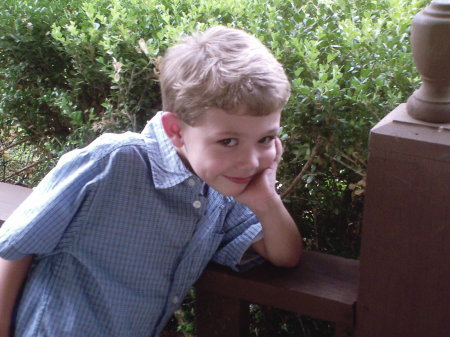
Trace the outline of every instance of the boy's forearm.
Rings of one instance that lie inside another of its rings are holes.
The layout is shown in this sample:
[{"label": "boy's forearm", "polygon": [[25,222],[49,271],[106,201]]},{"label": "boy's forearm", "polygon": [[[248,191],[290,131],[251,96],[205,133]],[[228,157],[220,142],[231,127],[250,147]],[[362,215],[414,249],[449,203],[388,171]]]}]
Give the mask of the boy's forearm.
[{"label": "boy's forearm", "polygon": [[284,206],[281,198],[278,196],[270,200],[263,206],[253,210],[263,227],[264,237],[261,241],[254,243],[252,247],[261,255],[267,259],[273,264],[279,266],[291,267],[296,265],[299,261],[302,250],[302,242],[300,234],[296,224]]},{"label": "boy's forearm", "polygon": [[27,274],[31,262],[33,257],[29,256],[23,259],[14,261],[10,261],[0,258],[0,336],[8,336],[14,307],[20,290]]}]

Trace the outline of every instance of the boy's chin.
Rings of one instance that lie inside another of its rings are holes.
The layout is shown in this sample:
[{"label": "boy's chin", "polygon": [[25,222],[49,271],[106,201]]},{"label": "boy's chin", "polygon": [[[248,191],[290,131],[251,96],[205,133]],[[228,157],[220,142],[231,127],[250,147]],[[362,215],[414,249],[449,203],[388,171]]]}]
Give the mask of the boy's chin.
[{"label": "boy's chin", "polygon": [[224,178],[225,179],[218,179],[214,181],[207,182],[207,184],[221,194],[228,197],[232,197],[235,198],[242,194],[246,188],[247,188],[248,184],[239,184],[231,182],[228,180]]},{"label": "boy's chin", "polygon": [[235,198],[239,196],[244,192],[245,188],[245,186],[241,187],[243,188],[217,188],[216,190],[221,194],[228,197],[232,197]]}]

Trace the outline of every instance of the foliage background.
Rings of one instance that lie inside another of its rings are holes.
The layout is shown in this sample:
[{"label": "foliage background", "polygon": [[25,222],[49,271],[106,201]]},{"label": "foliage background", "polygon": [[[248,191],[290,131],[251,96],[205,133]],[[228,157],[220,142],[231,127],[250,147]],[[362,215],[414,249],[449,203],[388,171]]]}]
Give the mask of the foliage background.
[{"label": "foliage background", "polygon": [[157,58],[183,34],[218,24],[241,28],[255,35],[270,48],[284,66],[292,83],[292,96],[284,111],[282,137],[284,145],[284,155],[279,174],[279,189],[285,196],[285,202],[299,225],[307,248],[350,257],[358,257],[367,159],[367,139],[370,128],[398,104],[404,102],[418,85],[420,79],[411,59],[409,37],[412,17],[430,1],[422,0],[309,0],[69,0],[3,0],[0,5],[0,180],[34,187],[62,154],[74,148],[85,145],[104,132],[140,131],[153,114],[160,109],[159,89],[154,67]]}]

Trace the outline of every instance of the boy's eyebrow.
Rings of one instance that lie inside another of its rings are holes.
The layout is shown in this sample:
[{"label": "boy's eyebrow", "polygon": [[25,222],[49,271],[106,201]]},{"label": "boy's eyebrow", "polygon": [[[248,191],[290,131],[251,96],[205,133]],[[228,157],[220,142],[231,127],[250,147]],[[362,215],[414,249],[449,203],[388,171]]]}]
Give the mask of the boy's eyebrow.
[{"label": "boy's eyebrow", "polygon": [[268,134],[273,134],[278,135],[280,133],[281,129],[281,127],[278,127],[271,129],[265,132]]},{"label": "boy's eyebrow", "polygon": [[[244,133],[233,131],[220,131],[216,133],[215,136],[220,137],[220,136],[233,137],[239,137],[246,133]],[[261,133],[265,135],[269,134],[271,135],[273,134],[278,135],[281,130],[281,127],[275,127],[277,128],[270,129],[263,132]]]}]

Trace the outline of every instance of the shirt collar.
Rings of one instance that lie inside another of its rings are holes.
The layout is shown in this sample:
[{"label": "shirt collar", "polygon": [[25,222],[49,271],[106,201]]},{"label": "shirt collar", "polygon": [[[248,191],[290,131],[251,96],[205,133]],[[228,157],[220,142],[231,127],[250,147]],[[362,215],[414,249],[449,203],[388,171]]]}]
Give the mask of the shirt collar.
[{"label": "shirt collar", "polygon": [[186,168],[171,142],[167,136],[162,125],[162,112],[158,112],[148,123],[141,134],[145,137],[149,154],[149,159],[151,163],[151,167],[155,188],[160,189],[164,189],[172,187],[180,183],[193,176],[193,174]]}]

